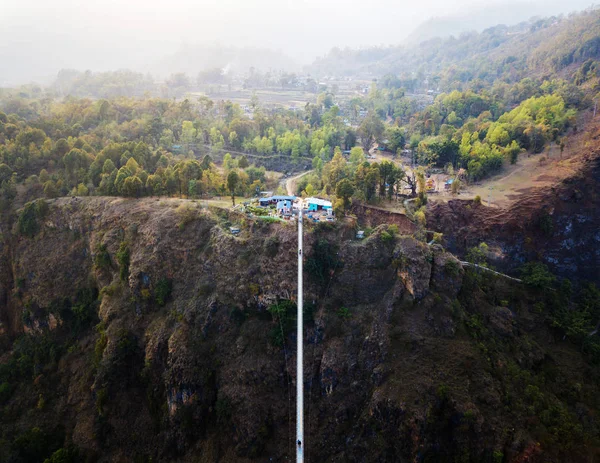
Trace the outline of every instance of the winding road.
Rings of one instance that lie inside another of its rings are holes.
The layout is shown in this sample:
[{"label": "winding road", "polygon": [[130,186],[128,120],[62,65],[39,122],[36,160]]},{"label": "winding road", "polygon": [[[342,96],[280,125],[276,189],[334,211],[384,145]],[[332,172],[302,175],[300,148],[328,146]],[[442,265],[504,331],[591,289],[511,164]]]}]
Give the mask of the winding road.
[{"label": "winding road", "polygon": [[301,173],[295,176],[285,179],[285,186],[287,194],[291,196],[295,196],[296,182],[298,179],[304,176],[313,172],[313,170],[309,170]]}]

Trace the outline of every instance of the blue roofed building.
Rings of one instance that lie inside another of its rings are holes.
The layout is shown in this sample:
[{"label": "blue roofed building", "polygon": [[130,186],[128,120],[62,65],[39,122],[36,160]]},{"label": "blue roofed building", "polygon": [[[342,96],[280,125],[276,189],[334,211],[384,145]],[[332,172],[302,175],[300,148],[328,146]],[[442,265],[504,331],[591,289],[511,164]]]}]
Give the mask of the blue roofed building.
[{"label": "blue roofed building", "polygon": [[286,207],[291,208],[292,203],[296,200],[296,196],[280,195],[273,195],[275,196],[270,196],[259,199],[259,206],[266,207],[270,205],[276,205],[281,202],[285,203]]}]

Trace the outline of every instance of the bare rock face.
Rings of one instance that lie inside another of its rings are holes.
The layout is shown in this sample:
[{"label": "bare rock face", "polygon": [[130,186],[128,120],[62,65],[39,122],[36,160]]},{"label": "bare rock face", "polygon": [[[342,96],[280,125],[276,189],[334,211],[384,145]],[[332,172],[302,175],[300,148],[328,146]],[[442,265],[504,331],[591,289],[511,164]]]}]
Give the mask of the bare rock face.
[{"label": "bare rock face", "polygon": [[336,284],[331,287],[332,293],[337,297],[351,300],[358,304],[365,303],[374,303],[380,301],[396,282],[396,276],[391,264],[393,256],[391,245],[382,241],[379,234],[375,233],[373,236],[363,242],[352,242],[346,246],[342,247],[336,257],[339,263],[335,270]]},{"label": "bare rock face", "polygon": [[443,251],[440,246],[432,245],[433,255],[433,262],[431,284],[432,290],[445,295],[451,299],[455,299],[462,286],[462,281],[464,274],[464,270],[458,259],[451,254]]},{"label": "bare rock face", "polygon": [[[0,424],[10,438],[32,427],[48,429],[59,420],[64,432],[64,445],[73,444],[96,461],[287,461],[294,455],[295,323],[297,230],[291,225],[266,223],[222,210],[202,211],[198,204],[181,200],[128,200],[93,197],[77,201],[53,200],[44,226],[34,238],[17,238],[0,271],[15,275],[5,280],[0,301],[0,346],[11,345],[4,340],[28,330],[28,340],[40,340],[40,345],[29,353],[36,361],[20,388],[3,405]],[[509,406],[504,405],[506,384],[498,380],[509,361],[493,350],[506,343],[512,346],[511,371],[544,363],[545,350],[529,340],[518,343],[522,323],[517,314],[477,291],[464,295],[464,270],[458,260],[438,246],[430,246],[407,236],[395,236],[387,226],[378,227],[366,240],[354,240],[351,225],[342,224],[307,227],[305,235],[305,430],[314,461],[440,461],[446,454],[461,459],[467,447],[472,461],[482,461],[515,436],[502,431],[513,424]],[[191,209],[191,219],[182,223],[181,206]],[[489,351],[484,344],[486,335],[498,340]],[[231,224],[241,227],[241,233],[233,237],[228,231]],[[0,361],[13,355],[7,348]],[[119,254],[126,248],[128,259]]]},{"label": "bare rock face", "polygon": [[415,300],[420,300],[429,292],[433,263],[433,254],[426,244],[418,242],[412,238],[401,237],[396,245],[394,257],[398,263],[398,276],[402,281],[407,290]]},{"label": "bare rock face", "polygon": [[512,313],[508,308],[504,307],[498,307],[490,314],[490,323],[493,329],[499,334],[503,336],[512,336],[514,327],[514,317]]}]

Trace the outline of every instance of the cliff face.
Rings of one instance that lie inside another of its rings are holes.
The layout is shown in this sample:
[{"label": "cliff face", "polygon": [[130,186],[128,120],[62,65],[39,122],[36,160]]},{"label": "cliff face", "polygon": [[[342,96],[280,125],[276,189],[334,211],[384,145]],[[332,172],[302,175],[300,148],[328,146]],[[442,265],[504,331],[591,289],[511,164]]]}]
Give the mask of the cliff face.
[{"label": "cliff face", "polygon": [[[488,208],[483,204],[478,205],[471,202],[458,200],[435,204],[427,213],[428,227],[444,233],[448,249],[457,254],[464,254],[469,247],[475,246],[483,241],[494,248],[493,265],[508,271],[515,270],[525,262],[531,260],[541,261],[548,265],[556,274],[574,280],[587,280],[600,283],[600,197],[600,148],[596,148],[581,156],[581,165],[573,175],[551,187],[537,189],[518,200],[507,209]],[[598,144],[600,133],[593,135],[594,145]]]},{"label": "cliff face", "polygon": [[[14,231],[4,239],[0,294],[2,364],[6,387],[0,390],[2,435],[0,457],[2,461],[35,461],[61,447],[98,461],[286,461],[294,456],[296,231],[293,225],[255,221],[220,210],[203,211],[201,203],[176,200],[130,200],[106,198],[52,200],[48,211],[37,218],[37,232],[26,238]],[[364,241],[355,241],[352,224],[311,226],[305,234],[305,319],[306,453],[312,461],[485,461],[564,460],[566,446],[559,439],[537,444],[540,432],[508,399],[531,382],[555,400],[574,383],[580,384],[576,402],[583,430],[570,440],[581,443],[595,429],[593,386],[585,381],[595,371],[570,344],[556,341],[532,308],[537,297],[504,280],[467,276],[458,261],[439,247],[426,245],[381,226]],[[546,368],[570,379],[557,389],[533,378]],[[566,458],[577,462],[595,453],[584,445]],[[229,234],[229,225],[241,226],[239,236]],[[506,379],[527,373],[530,379]],[[571,419],[570,401],[564,412]]]}]

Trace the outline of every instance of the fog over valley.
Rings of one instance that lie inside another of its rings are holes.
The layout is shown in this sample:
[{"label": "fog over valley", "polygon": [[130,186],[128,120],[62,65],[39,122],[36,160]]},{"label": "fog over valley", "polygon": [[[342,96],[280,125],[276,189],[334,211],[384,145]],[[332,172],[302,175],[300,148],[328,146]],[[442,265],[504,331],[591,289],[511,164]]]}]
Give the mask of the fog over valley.
[{"label": "fog over valley", "polygon": [[[0,85],[15,85],[31,81],[51,82],[60,69],[69,68],[81,70],[105,71],[125,68],[151,74],[163,78],[174,72],[196,73],[203,68],[234,66],[248,68],[297,70],[333,48],[397,45],[407,38],[410,44],[439,35],[458,34],[463,31],[478,30],[500,23],[514,24],[536,15],[566,14],[589,6],[589,0],[561,1],[532,1],[490,2],[483,0],[427,0],[420,2],[381,0],[366,2],[334,0],[259,0],[250,2],[239,0],[200,1],[182,0],[79,1],[1,0],[0,5]],[[250,52],[238,51],[250,47]]]}]

